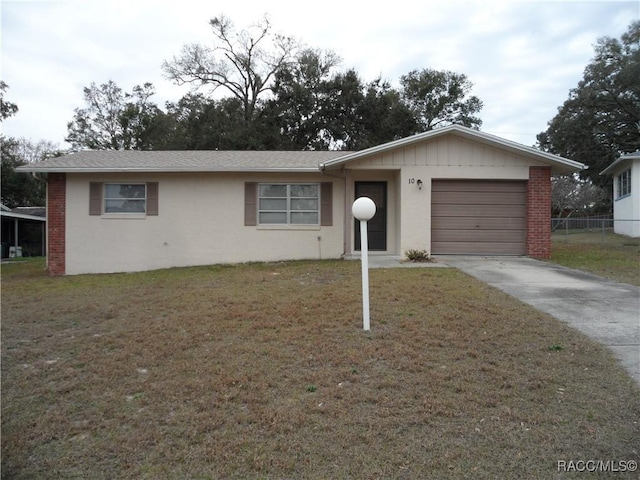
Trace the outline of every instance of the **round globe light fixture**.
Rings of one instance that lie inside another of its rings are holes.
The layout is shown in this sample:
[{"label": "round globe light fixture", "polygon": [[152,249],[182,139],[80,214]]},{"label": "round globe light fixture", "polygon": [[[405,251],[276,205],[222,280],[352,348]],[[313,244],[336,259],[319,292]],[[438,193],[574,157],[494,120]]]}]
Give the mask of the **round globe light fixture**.
[{"label": "round globe light fixture", "polygon": [[366,197],[360,197],[355,200],[352,206],[352,213],[354,217],[358,220],[363,221],[367,221],[371,219],[375,215],[376,211],[376,205],[370,198]]}]

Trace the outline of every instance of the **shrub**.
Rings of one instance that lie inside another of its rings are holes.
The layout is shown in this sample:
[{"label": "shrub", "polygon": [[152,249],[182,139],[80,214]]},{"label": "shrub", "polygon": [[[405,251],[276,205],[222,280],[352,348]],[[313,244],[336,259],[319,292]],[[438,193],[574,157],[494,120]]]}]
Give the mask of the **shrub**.
[{"label": "shrub", "polygon": [[416,262],[426,262],[431,260],[430,253],[424,249],[420,250],[416,249],[410,249],[405,252],[405,256],[406,256],[408,260]]}]

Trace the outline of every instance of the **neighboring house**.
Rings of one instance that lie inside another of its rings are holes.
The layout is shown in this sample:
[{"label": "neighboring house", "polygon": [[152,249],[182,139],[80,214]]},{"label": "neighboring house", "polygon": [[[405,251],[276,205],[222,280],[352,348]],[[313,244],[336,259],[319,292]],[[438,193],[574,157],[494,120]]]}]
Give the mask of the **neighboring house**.
[{"label": "neighboring house", "polygon": [[640,237],[640,150],[636,152],[624,155],[614,161],[611,165],[601,172],[601,175],[609,175],[613,176],[614,220],[614,232],[632,237]]},{"label": "neighboring house", "polygon": [[46,212],[45,207],[18,207],[11,209],[2,204],[0,209],[1,225],[1,254],[2,258],[26,256],[45,256],[46,218]]},{"label": "neighboring house", "polygon": [[351,205],[358,196],[369,196],[377,205],[377,214],[369,223],[369,250],[373,253],[401,256],[409,249],[424,249],[433,254],[526,255],[536,258],[550,257],[551,174],[568,174],[584,168],[582,164],[465,127],[449,126],[357,152],[325,151],[85,151],[21,167],[19,171],[48,173],[48,265],[52,275],[149,270],[167,267],[238,262],[338,258],[351,256],[360,249],[358,224],[351,215]]}]

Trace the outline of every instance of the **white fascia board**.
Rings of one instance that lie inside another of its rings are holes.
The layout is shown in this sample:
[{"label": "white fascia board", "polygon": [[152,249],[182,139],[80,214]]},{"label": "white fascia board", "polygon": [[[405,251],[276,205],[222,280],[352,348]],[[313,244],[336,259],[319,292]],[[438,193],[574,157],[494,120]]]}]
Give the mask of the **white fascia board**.
[{"label": "white fascia board", "polygon": [[631,163],[631,162],[640,158],[640,154],[635,153],[626,155],[619,158],[601,172],[600,171],[600,175],[606,175],[608,174],[613,175],[618,170],[624,168],[627,161]]},{"label": "white fascia board", "polygon": [[622,165],[627,159],[623,158],[619,158],[616,160],[610,165],[602,171],[601,170],[600,175],[605,175],[609,174],[613,175],[615,171],[618,167],[622,166]]}]

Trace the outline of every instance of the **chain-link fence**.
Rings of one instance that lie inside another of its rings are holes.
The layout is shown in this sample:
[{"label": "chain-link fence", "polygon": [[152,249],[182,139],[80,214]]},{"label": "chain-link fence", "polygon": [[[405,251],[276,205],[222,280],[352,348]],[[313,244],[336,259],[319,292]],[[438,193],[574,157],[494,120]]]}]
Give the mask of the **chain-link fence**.
[{"label": "chain-link fence", "polygon": [[615,221],[611,215],[601,215],[597,216],[581,217],[570,218],[551,218],[552,234],[552,238],[557,241],[563,241],[581,243],[592,243],[596,242],[622,244],[625,243],[640,243],[640,238],[627,235],[620,235],[615,233],[615,231],[632,232],[636,232],[640,231],[640,219],[636,220],[630,219],[616,219]]}]

